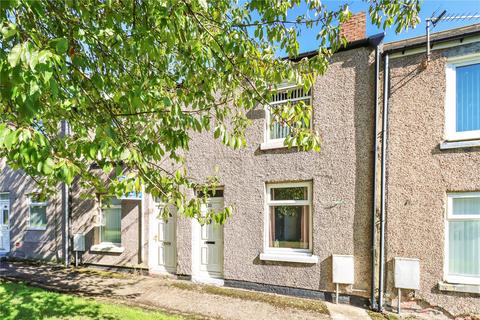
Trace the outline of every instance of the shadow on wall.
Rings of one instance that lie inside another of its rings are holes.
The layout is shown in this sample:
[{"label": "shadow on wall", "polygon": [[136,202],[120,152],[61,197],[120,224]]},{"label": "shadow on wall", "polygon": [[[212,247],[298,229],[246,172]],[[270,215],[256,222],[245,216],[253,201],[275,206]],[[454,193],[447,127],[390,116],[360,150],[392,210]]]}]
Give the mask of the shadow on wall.
[{"label": "shadow on wall", "polygon": [[353,67],[355,70],[355,91],[354,99],[355,103],[354,112],[355,140],[355,189],[354,193],[355,197],[353,229],[353,254],[355,258],[355,289],[363,290],[366,295],[370,291],[372,258],[371,256],[371,244],[372,240],[371,235],[372,213],[373,181],[373,167],[374,163],[373,152],[374,143],[373,139],[374,133],[374,107],[375,97],[374,93],[375,87],[374,82],[375,76],[374,59],[374,51],[369,53],[366,50],[361,53],[366,55],[365,58],[370,63],[366,64],[360,64],[356,61],[347,61],[343,67]]},{"label": "shadow on wall", "polygon": [[127,200],[122,200],[121,233],[122,246],[126,249],[120,253],[91,251],[90,247],[100,242],[100,227],[96,226],[96,216],[98,213],[97,198],[87,198],[84,196],[96,194],[93,190],[88,190],[82,189],[76,180],[71,188],[72,204],[71,222],[72,226],[72,234],[81,233],[85,235],[85,252],[81,252],[79,256],[81,263],[85,263],[102,265],[123,266],[134,267],[142,262],[142,258],[139,252],[139,246],[140,225],[139,220],[142,209],[139,201]]},{"label": "shadow on wall", "polygon": [[327,258],[320,262],[320,278],[319,282],[318,287],[321,291],[323,287],[327,290],[331,291],[333,289],[326,287],[333,282],[332,281],[332,257],[331,255],[327,257]]},{"label": "shadow on wall", "polygon": [[46,230],[28,230],[29,217],[28,194],[38,189],[34,181],[21,171],[14,171],[2,160],[1,165],[2,169],[0,173],[0,192],[9,192],[10,202],[9,225],[10,223],[10,256],[17,258],[55,260],[61,260],[62,235],[61,226],[62,226],[61,207],[61,196],[57,196],[49,200],[49,204],[47,208],[47,226]]}]

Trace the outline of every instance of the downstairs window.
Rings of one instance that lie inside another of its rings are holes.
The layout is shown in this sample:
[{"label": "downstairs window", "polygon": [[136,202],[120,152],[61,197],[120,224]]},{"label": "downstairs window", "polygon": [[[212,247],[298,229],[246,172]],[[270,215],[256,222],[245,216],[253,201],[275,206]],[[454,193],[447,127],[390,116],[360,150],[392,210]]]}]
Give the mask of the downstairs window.
[{"label": "downstairs window", "polygon": [[100,239],[101,243],[121,244],[121,221],[122,211],[121,200],[117,199],[113,199],[102,206],[102,224],[100,228]]},{"label": "downstairs window", "polygon": [[446,229],[446,252],[445,275],[446,281],[451,283],[472,284],[480,284],[480,193],[458,193],[458,194],[448,194],[448,203]]},{"label": "downstairs window", "polygon": [[300,183],[278,184],[267,184],[268,233],[267,251],[282,251],[311,252],[311,182],[304,182]]}]

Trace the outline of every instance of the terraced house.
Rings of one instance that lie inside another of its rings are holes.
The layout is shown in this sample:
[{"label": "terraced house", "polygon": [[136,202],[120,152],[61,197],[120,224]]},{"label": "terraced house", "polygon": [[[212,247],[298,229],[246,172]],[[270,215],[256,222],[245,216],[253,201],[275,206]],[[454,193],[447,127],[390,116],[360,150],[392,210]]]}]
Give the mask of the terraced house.
[{"label": "terraced house", "polygon": [[[342,30],[349,39],[348,45],[334,55],[327,73],[318,78],[310,92],[287,84],[273,95],[269,106],[260,105],[248,114],[252,122],[247,135],[248,147],[235,151],[227,148],[208,134],[195,134],[185,163],[190,176],[203,181],[218,168],[221,187],[211,192],[205,211],[231,205],[235,214],[223,225],[202,225],[176,215],[165,221],[158,216],[163,205],[147,194],[130,194],[105,206],[99,201],[82,199],[78,185],[69,190],[69,251],[76,249],[80,263],[109,267],[142,268],[154,273],[169,274],[215,284],[331,299],[340,291],[342,301],[394,307],[402,294],[404,301],[413,297],[424,305],[437,306],[449,314],[480,313],[480,24],[433,34],[428,55],[425,37],[383,44],[383,35],[365,36],[365,14],[360,13]],[[14,257],[49,259],[66,255],[62,243],[63,209],[61,197],[37,203],[27,178],[4,167],[1,175],[2,233],[2,252]],[[289,128],[270,121],[271,109],[290,101],[304,101],[313,105],[312,126],[322,134],[322,149],[319,154],[283,147],[283,139],[289,135]],[[191,189],[188,196],[204,196]],[[312,56],[313,52],[303,54],[300,58]]]}]

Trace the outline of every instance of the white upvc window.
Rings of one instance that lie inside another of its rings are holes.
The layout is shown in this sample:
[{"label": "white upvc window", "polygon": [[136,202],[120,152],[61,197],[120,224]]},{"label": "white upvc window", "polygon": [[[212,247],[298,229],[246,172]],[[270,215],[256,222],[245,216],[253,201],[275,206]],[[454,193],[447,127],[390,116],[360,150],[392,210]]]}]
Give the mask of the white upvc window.
[{"label": "white upvc window", "polygon": [[34,194],[29,197],[29,214],[28,229],[33,230],[46,230],[47,224],[47,213],[48,201],[39,200],[39,196]]},{"label": "white upvc window", "polygon": [[447,214],[445,228],[445,247],[444,280],[451,283],[480,285],[480,192],[472,192],[468,193],[456,193],[448,194]]},{"label": "white upvc window", "polygon": [[274,183],[266,185],[265,225],[264,234],[264,253],[259,257],[263,260],[274,260],[292,262],[314,263],[318,262],[318,257],[312,255],[312,182],[298,182],[296,183]]},{"label": "white upvc window", "polygon": [[106,244],[110,244],[120,246],[121,244],[121,227],[122,207],[120,199],[113,199],[102,204],[101,213],[100,239],[100,243]]},{"label": "white upvc window", "polygon": [[[273,117],[273,113],[275,109],[289,104],[294,105],[303,102],[307,105],[312,105],[312,99],[311,90],[307,91],[304,90],[303,86],[297,86],[285,85],[273,92],[269,103],[265,108],[265,129],[264,142],[261,146],[261,149],[271,149],[284,147],[285,138],[291,134],[291,128],[286,124],[276,121],[272,121]],[[310,121],[311,126],[312,121]]]},{"label": "white upvc window", "polygon": [[446,99],[445,116],[446,118],[445,131],[446,140],[450,141],[471,140],[475,140],[480,139],[480,54],[478,53],[459,57],[449,58],[447,62],[446,73]]}]

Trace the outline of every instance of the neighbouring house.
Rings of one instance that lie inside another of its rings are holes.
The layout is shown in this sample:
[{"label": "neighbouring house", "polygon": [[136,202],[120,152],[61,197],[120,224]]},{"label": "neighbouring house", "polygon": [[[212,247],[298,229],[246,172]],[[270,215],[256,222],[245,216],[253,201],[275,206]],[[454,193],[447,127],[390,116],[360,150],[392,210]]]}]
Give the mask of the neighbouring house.
[{"label": "neighbouring house", "polygon": [[47,199],[40,199],[33,180],[21,172],[12,170],[1,160],[0,166],[0,257],[7,255],[11,257],[22,259],[34,259],[60,261],[64,256],[63,243],[63,216],[61,190],[59,186],[58,192],[54,197]]},{"label": "neighbouring house", "polygon": [[439,306],[456,315],[469,312],[480,314],[480,24],[438,33],[432,37],[432,50],[430,61],[426,65],[425,38],[421,37],[384,45],[384,55],[389,55],[390,72],[387,156],[386,161],[386,236],[387,292],[394,297],[392,259],[397,256],[416,258],[420,261],[420,288],[414,296],[434,306]]},{"label": "neighbouring house", "polygon": [[[319,78],[308,93],[300,87],[286,85],[273,93],[270,106],[259,106],[247,115],[253,121],[247,135],[248,147],[233,151],[213,138],[213,134],[194,134],[186,160],[189,175],[202,182],[217,171],[221,187],[211,191],[205,210],[219,209],[226,205],[234,207],[234,215],[223,225],[201,225],[196,221],[173,215],[167,222],[158,217],[163,205],[149,195],[132,193],[118,199],[104,200],[99,196],[86,199],[79,195],[84,191],[76,183],[70,190],[70,227],[69,242],[72,248],[83,248],[78,254],[81,263],[106,267],[147,269],[152,273],[171,274],[202,282],[327,299],[333,299],[339,282],[342,301],[376,305],[378,296],[382,304],[396,307],[399,285],[406,299],[414,298],[452,314],[480,313],[480,24],[432,34],[430,56],[427,60],[425,36],[382,45],[383,35],[365,36],[366,14],[360,13],[341,29],[350,42],[334,55],[327,73]],[[4,166],[0,177],[1,187],[0,205],[9,204],[9,216],[2,225],[12,255],[46,259],[62,256],[62,197],[44,202],[36,202],[27,177]],[[305,101],[313,105],[312,126],[323,136],[321,153],[307,152],[283,147],[283,139],[290,133],[288,128],[276,123],[269,125],[271,109],[289,101]],[[414,266],[420,266],[418,275],[413,268],[408,275],[419,283],[416,290],[400,285],[394,275],[403,273],[399,263],[395,269],[395,261],[412,261]],[[45,230],[28,230],[33,208],[33,224],[43,223]],[[189,197],[203,196],[194,190],[188,190]],[[316,52],[301,55],[307,58]]]}]

